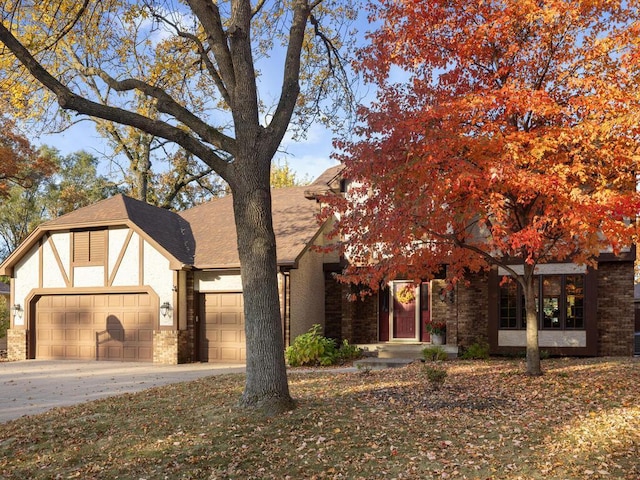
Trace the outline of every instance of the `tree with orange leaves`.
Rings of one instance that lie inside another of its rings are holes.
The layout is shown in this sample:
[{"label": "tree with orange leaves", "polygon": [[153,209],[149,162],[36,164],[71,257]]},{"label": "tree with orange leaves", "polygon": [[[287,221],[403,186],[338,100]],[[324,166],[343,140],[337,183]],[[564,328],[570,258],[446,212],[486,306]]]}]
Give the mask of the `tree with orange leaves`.
[{"label": "tree with orange leaves", "polygon": [[448,0],[429,1],[383,0],[371,8],[371,18],[381,26],[369,36],[370,43],[360,53],[359,67],[365,79],[379,88],[376,101],[360,109],[359,139],[339,141],[347,178],[355,181],[347,198],[332,200],[341,212],[339,227],[352,266],[346,270],[347,279],[375,286],[404,274],[408,278],[429,278],[446,262],[450,279],[455,282],[468,273],[499,265],[522,286],[526,310],[527,373],[541,375],[534,283],[534,270],[538,264],[564,260],[593,266],[600,252],[609,249],[616,253],[632,244],[638,234],[634,221],[640,202],[635,186],[639,158],[640,68],[638,60],[640,14],[637,0],[589,1],[492,0],[475,2]]},{"label": "tree with orange leaves", "polygon": [[14,122],[8,118],[0,116],[0,197],[6,197],[12,185],[29,186],[36,179],[53,172],[54,166],[49,158],[40,156],[31,144],[29,140],[19,133]]}]

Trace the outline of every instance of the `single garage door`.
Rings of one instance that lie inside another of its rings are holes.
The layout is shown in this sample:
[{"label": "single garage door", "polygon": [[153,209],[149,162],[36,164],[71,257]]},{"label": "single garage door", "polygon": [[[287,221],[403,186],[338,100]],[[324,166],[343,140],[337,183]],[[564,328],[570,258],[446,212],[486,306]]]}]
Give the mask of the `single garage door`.
[{"label": "single garage door", "polygon": [[203,315],[200,324],[200,357],[201,361],[221,363],[244,363],[246,359],[246,348],[244,324],[243,298],[241,293],[209,293],[204,295]]},{"label": "single garage door", "polygon": [[35,345],[30,345],[37,359],[70,359],[136,361],[153,361],[153,336],[155,312],[149,294],[104,294],[102,295],[53,295],[40,297],[35,306]]}]

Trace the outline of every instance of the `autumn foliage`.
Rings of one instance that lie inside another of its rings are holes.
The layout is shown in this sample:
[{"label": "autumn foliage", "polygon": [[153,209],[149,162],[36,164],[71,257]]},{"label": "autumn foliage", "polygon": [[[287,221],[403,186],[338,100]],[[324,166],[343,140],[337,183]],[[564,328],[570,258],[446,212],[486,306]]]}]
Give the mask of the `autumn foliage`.
[{"label": "autumn foliage", "polygon": [[347,177],[356,181],[349,203],[340,205],[345,215],[340,228],[350,240],[347,252],[361,265],[375,255],[375,267],[365,271],[372,286],[402,272],[419,279],[445,261],[453,267],[453,276],[461,275],[463,267],[475,270],[510,256],[534,264],[555,260],[591,261],[600,251],[610,248],[617,252],[633,240],[636,228],[627,221],[635,217],[640,200],[634,187],[637,168],[640,103],[638,84],[638,2],[543,2],[518,0],[504,2],[384,1],[370,13],[383,24],[370,35],[370,45],[361,52],[359,67],[366,78],[380,89],[376,101],[360,110],[359,141],[342,143]]},{"label": "autumn foliage", "polygon": [[0,197],[5,197],[12,184],[17,184],[28,187],[38,176],[51,174],[54,167],[50,159],[40,156],[31,144],[28,139],[19,133],[14,122],[0,115]]},{"label": "autumn foliage", "polygon": [[[334,200],[341,213],[340,232],[351,262],[350,279],[375,287],[400,275],[413,279],[429,278],[446,263],[451,281],[459,281],[466,272],[519,261],[525,265],[525,276],[513,273],[527,294],[536,264],[559,260],[593,264],[600,251],[619,252],[633,242],[637,233],[634,222],[640,202],[636,187],[640,102],[638,51],[640,16],[637,1],[528,1],[476,2],[441,0],[425,2],[384,0],[371,8],[371,17],[380,27],[369,35],[369,45],[360,52],[358,67],[365,79],[377,87],[377,98],[368,106],[361,107],[356,140],[339,141],[347,179],[355,181],[347,198]],[[529,310],[536,315],[532,301]]]}]

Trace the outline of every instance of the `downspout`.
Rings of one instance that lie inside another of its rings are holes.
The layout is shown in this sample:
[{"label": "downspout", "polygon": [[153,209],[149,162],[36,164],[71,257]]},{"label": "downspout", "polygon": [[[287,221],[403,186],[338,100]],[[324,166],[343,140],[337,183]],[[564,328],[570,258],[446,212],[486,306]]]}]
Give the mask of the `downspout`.
[{"label": "downspout", "polygon": [[290,345],[290,320],[289,316],[290,312],[290,296],[288,293],[290,286],[290,270],[280,269],[283,276],[283,285],[282,300],[283,304],[282,309],[283,338],[285,347]]}]

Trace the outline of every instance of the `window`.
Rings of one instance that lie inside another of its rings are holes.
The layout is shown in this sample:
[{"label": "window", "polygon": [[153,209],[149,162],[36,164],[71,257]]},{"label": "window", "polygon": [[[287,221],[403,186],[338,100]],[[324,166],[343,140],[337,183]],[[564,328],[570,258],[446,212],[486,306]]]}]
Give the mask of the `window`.
[{"label": "window", "polygon": [[88,231],[83,231],[73,232],[73,260],[74,264],[103,264],[105,256],[105,230],[92,230]]},{"label": "window", "polygon": [[500,328],[505,329],[513,329],[518,328],[518,292],[519,290],[517,282],[511,278],[508,278],[500,289]]},{"label": "window", "polygon": [[428,311],[430,307],[429,302],[429,298],[430,282],[422,282],[420,286],[420,311]]},{"label": "window", "polygon": [[[535,299],[539,328],[549,330],[585,329],[584,310],[584,275],[546,275],[533,278],[536,292]],[[526,317],[523,292],[521,286],[514,280],[509,278],[500,284],[499,301],[499,329],[526,329]]]}]

